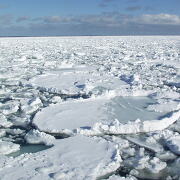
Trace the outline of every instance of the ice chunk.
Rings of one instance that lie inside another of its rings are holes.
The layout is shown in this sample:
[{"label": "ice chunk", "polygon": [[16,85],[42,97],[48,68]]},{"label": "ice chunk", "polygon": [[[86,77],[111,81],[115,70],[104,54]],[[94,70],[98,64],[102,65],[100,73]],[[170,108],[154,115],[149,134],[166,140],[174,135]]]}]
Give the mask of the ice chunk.
[{"label": "ice chunk", "polygon": [[130,141],[140,146],[141,147],[143,147],[150,150],[154,152],[161,152],[163,151],[163,147],[156,141],[150,141],[150,138],[146,139],[145,139],[138,137],[127,137],[129,136],[125,137]]},{"label": "ice chunk", "polygon": [[38,130],[31,130],[25,135],[25,139],[27,143],[32,144],[44,144],[49,146],[54,144],[53,143],[55,139],[54,137],[43,132],[39,132]]},{"label": "ice chunk", "polygon": [[7,127],[5,128],[12,126],[12,123],[11,122],[7,120],[6,116],[1,113],[0,114],[0,127]]},{"label": "ice chunk", "polygon": [[154,158],[150,160],[148,165],[147,168],[150,172],[154,173],[158,173],[162,170],[166,168],[167,164],[166,163],[161,161],[161,160],[156,157],[154,157]]},{"label": "ice chunk", "polygon": [[53,103],[59,103],[63,101],[61,97],[59,96],[54,96],[50,101]]},{"label": "ice chunk", "polygon": [[175,153],[175,154],[180,155],[180,135],[175,135],[177,136],[173,136],[168,139],[167,139],[166,143],[170,150]]},{"label": "ice chunk", "polygon": [[6,129],[6,133],[13,135],[19,135],[24,133],[25,131],[26,130],[16,129]]},{"label": "ice chunk", "polygon": [[156,153],[156,158],[157,156],[160,160],[164,161],[175,160],[177,157],[175,154],[170,151],[165,151],[167,152],[160,152]]},{"label": "ice chunk", "polygon": [[153,179],[157,179],[161,177],[165,177],[163,176],[165,175],[160,173],[164,170],[165,170],[166,166],[167,166],[166,162],[164,162],[157,158],[158,157],[151,158],[148,156],[144,154],[144,149],[142,148],[140,148],[139,152],[135,157],[131,157],[128,159],[124,160],[124,162],[125,166],[130,168],[131,169],[130,174],[139,178],[144,178],[148,177]]},{"label": "ice chunk", "polygon": [[8,101],[7,103],[0,105],[0,110],[3,114],[8,115],[9,114],[16,113],[18,111],[19,107],[19,102],[17,101],[15,101],[11,100],[13,101]]},{"label": "ice chunk", "polygon": [[179,172],[180,166],[180,158],[177,158],[170,166],[168,169],[169,174],[173,176],[176,175],[174,176],[179,177],[180,175],[180,170]]},{"label": "ice chunk", "polygon": [[15,116],[11,116],[10,121],[11,119],[12,124],[16,126],[26,127],[30,122],[30,116],[21,116],[23,117],[19,116],[21,117]]},{"label": "ice chunk", "polygon": [[31,114],[36,111],[43,105],[41,101],[38,97],[31,99],[27,101],[26,100],[22,100],[20,101],[21,103],[21,110],[27,114]]},{"label": "ice chunk", "polygon": [[10,154],[10,153],[18,151],[20,149],[20,145],[12,143],[13,142],[9,142],[0,140],[0,154]]},{"label": "ice chunk", "polygon": [[6,130],[4,129],[0,129],[0,137],[2,137],[6,135]]},{"label": "ice chunk", "polygon": [[176,132],[180,133],[180,120],[179,120],[171,126],[171,130],[175,131]]}]

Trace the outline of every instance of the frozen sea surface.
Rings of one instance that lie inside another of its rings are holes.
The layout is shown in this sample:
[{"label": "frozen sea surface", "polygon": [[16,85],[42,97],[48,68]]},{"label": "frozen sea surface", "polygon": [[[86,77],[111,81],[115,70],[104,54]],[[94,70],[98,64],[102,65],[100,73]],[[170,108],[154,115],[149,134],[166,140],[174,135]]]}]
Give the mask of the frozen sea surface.
[{"label": "frozen sea surface", "polygon": [[0,45],[0,163],[0,179],[7,180],[31,179],[35,180],[84,179],[121,179],[125,180],[148,179],[176,180],[180,178],[179,170],[180,140],[180,52],[180,37],[176,36],[168,37],[137,37],[62,37],[10,38],[1,38]]}]

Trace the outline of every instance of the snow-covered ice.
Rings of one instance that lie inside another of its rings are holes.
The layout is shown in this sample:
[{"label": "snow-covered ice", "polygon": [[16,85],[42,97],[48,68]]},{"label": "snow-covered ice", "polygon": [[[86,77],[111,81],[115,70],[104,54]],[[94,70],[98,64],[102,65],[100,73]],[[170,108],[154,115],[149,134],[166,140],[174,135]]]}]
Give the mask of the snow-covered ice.
[{"label": "snow-covered ice", "polygon": [[117,120],[121,123],[126,123],[131,120],[135,120],[140,117],[143,120],[154,120],[152,119],[157,118],[162,114],[146,110],[144,107],[149,103],[154,102],[150,98],[144,97],[119,97],[111,98],[104,96],[106,97],[94,98],[90,98],[85,100],[81,100],[67,101],[61,103],[53,104],[39,112],[38,112],[33,120],[34,125],[38,127],[42,131],[53,133],[58,133],[65,134],[78,128],[87,129],[92,128],[94,124],[101,122],[101,123],[106,122],[113,122]]},{"label": "snow-covered ice", "polygon": [[180,155],[180,135],[175,135],[177,136],[173,136],[168,139],[167,140],[167,145],[171,151],[175,153],[176,154]]},{"label": "snow-covered ice", "polygon": [[0,173],[1,180],[40,179],[48,180],[57,179],[125,179],[129,180],[144,179],[180,179],[179,167],[180,143],[180,54],[180,37],[176,36],[156,37],[132,37],[57,37],[1,38],[0,45]]},{"label": "snow-covered ice", "polygon": [[9,154],[13,152],[15,152],[19,150],[20,146],[19,144],[15,144],[11,142],[8,142],[0,140],[0,154]]},{"label": "snow-covered ice", "polygon": [[48,107],[43,109],[42,111],[38,112],[33,120],[33,123],[41,130],[46,132],[55,133],[68,133],[77,128],[90,128],[95,122],[103,120],[107,120],[107,115],[106,117],[107,112],[105,110],[105,105],[108,101],[108,99],[103,99],[99,98],[101,99],[84,100],[74,101],[69,101],[51,105]]},{"label": "snow-covered ice", "polygon": [[10,159],[4,158],[0,159],[1,165],[1,180],[10,179],[37,179],[41,178],[45,180],[53,178],[54,179],[94,179],[102,177],[117,170],[119,167],[122,161],[117,148],[116,148],[115,144],[106,141],[100,138],[92,138],[80,136],[72,137],[60,140],[56,140],[53,147],[44,151],[37,153],[31,154],[27,154],[18,157],[14,159]]},{"label": "snow-covered ice", "polygon": [[56,139],[54,137],[43,132],[39,132],[38,130],[30,130],[25,136],[25,141],[26,139],[27,143],[32,144],[42,144],[49,145],[47,146],[53,145],[53,141]]},{"label": "snow-covered ice", "polygon": [[[33,78],[29,81],[27,83],[34,85],[33,86],[41,88],[47,91],[56,92],[56,93],[72,95],[80,94],[87,93],[85,94],[99,90],[99,91],[104,90],[112,90],[128,86],[125,82],[121,81],[119,78],[110,76],[110,75],[105,74],[101,74],[99,71],[94,68],[87,66],[80,66],[75,67],[71,68],[63,68],[58,71],[51,71]],[[56,82],[55,84],[53,83]]]}]

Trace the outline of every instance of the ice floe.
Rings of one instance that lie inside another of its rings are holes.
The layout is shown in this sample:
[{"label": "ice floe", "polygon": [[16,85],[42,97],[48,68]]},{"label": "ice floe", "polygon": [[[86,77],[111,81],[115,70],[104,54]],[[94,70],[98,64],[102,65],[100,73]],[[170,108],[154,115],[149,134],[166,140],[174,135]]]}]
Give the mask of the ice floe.
[{"label": "ice floe", "polygon": [[[78,128],[81,128],[83,133],[83,129],[89,129],[93,127],[95,123],[100,123],[113,122],[117,121],[120,123],[124,124],[139,117],[143,120],[147,117],[148,119],[152,119],[157,118],[162,114],[151,111],[146,110],[144,106],[153,101],[151,99],[144,97],[135,98],[131,97],[121,97],[109,98],[109,96],[103,96],[98,98],[92,98],[84,100],[73,100],[55,104],[43,109],[42,111],[38,112],[33,120],[33,124],[43,131],[54,133],[65,133],[69,130],[73,131]],[[135,128],[129,128],[132,132],[136,133]],[[143,132],[143,130],[140,130],[140,123],[138,123],[139,129],[137,132]],[[127,128],[121,128],[128,133]],[[137,123],[133,123],[132,126],[136,125]],[[125,127],[128,125],[121,125]],[[141,123],[147,123],[146,121]],[[114,132],[108,132],[113,133]],[[118,133],[124,133],[120,132]]]},{"label": "ice floe", "polygon": [[[98,70],[94,69],[94,71],[92,67],[81,66],[77,66],[77,67],[65,69],[62,69],[58,71],[51,71],[36,77],[32,79],[28,82],[34,86],[39,87],[48,91],[53,92],[58,92],[62,94],[74,95],[77,94],[85,93],[87,94],[92,91],[92,92],[106,90],[111,90],[119,88],[124,88],[128,86],[129,85],[125,83],[118,78],[105,74],[101,74]],[[55,84],[53,83],[56,82]]]},{"label": "ice floe", "polygon": [[29,179],[27,178],[36,179],[40,178],[44,179],[48,179],[52,178],[57,179],[94,179],[102,177],[117,170],[122,162],[121,158],[115,144],[106,141],[100,138],[93,138],[78,136],[73,137],[55,141],[54,146],[44,151],[37,153],[21,156],[18,157],[12,160],[0,159],[1,165],[4,161],[4,164],[8,164],[7,166],[1,167],[1,179],[3,180],[12,178],[15,179]]}]

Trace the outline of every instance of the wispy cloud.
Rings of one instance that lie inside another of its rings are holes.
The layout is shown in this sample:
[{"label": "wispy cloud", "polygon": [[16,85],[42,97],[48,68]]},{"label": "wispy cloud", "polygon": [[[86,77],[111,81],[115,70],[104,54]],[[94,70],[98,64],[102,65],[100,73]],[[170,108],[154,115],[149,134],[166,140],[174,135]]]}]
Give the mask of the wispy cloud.
[{"label": "wispy cloud", "polygon": [[13,16],[9,14],[4,14],[6,15],[0,15],[0,25],[7,26],[9,26],[13,21]]},{"label": "wispy cloud", "polygon": [[142,9],[142,7],[140,6],[130,6],[125,9],[128,11],[137,11]]},{"label": "wispy cloud", "polygon": [[45,23],[61,23],[62,22],[62,18],[59,16],[47,16],[49,17],[44,17],[43,20]]},{"label": "wispy cloud", "polygon": [[22,17],[18,17],[16,20],[16,22],[20,23],[19,22],[29,21],[31,18],[28,16],[20,16]]},{"label": "wispy cloud", "polygon": [[41,17],[43,23],[54,23],[59,24],[63,23],[76,24],[93,24],[97,25],[116,26],[120,26],[123,24],[156,24],[163,25],[161,24],[172,25],[180,25],[180,16],[171,14],[146,14],[138,16],[134,16],[125,14],[123,14],[116,12],[108,12],[98,15],[85,15],[73,17],[69,16],[70,17],[51,16],[47,17]]},{"label": "wispy cloud", "polygon": [[100,4],[99,2],[99,7],[105,8],[106,7],[107,7],[114,2],[116,2],[116,0],[101,0]]},{"label": "wispy cloud", "polygon": [[142,24],[147,24],[162,25],[180,25],[180,16],[176,15],[168,14],[144,14],[146,15],[142,15],[138,17],[135,17],[129,21],[132,22]]},{"label": "wispy cloud", "polygon": [[130,4],[134,4],[140,1],[141,0],[101,0],[99,4],[99,7],[103,7],[101,8],[107,7],[113,4],[117,4],[119,2],[125,3],[123,2]]}]

